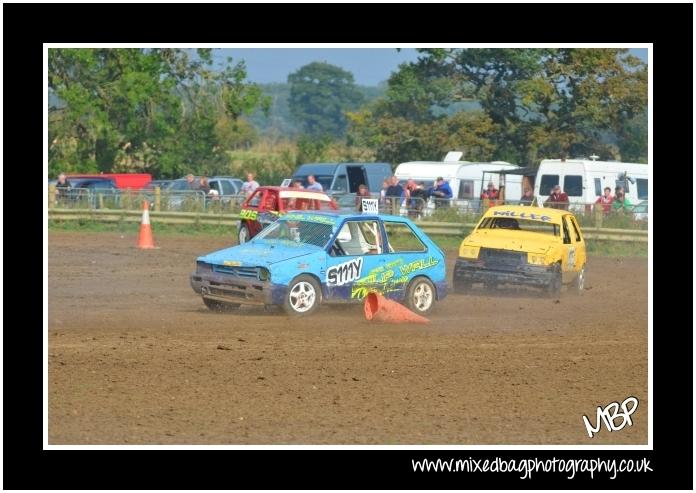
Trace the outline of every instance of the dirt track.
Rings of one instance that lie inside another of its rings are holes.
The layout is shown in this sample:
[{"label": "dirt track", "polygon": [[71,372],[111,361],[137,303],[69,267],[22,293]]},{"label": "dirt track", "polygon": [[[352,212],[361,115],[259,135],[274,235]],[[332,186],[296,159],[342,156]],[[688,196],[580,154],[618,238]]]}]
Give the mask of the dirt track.
[{"label": "dirt track", "polygon": [[[539,297],[536,292],[502,292],[497,295],[451,295],[437,306],[429,326],[372,325],[364,320],[360,308],[322,308],[317,316],[299,321],[261,308],[244,308],[237,314],[210,313],[187,283],[196,256],[227,245],[230,239],[155,236],[160,250],[136,250],[133,235],[50,232],[49,241],[49,444],[632,444],[647,443],[647,259],[591,258],[588,263],[587,290],[580,298],[564,291],[559,301]],[[641,400],[630,427],[611,433],[604,428],[590,440],[581,419],[584,413],[595,423],[596,408],[632,396]]]}]

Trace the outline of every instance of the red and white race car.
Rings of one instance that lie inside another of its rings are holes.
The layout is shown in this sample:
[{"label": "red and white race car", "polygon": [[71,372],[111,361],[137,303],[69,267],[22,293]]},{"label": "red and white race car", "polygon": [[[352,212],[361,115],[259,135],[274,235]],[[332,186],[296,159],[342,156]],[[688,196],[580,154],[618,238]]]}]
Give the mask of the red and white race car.
[{"label": "red and white race car", "polygon": [[324,192],[293,188],[273,186],[259,186],[242,204],[240,214],[240,222],[238,226],[238,239],[240,244],[244,243],[260,232],[264,227],[273,222],[282,214],[292,210],[318,210],[322,211],[331,210],[339,210],[336,202]]}]

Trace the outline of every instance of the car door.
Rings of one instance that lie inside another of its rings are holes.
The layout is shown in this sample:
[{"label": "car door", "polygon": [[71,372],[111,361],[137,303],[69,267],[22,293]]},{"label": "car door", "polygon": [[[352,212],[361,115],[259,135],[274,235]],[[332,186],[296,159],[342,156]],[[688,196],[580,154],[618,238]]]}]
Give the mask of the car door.
[{"label": "car door", "polygon": [[585,242],[576,219],[574,216],[567,216],[569,222],[571,238],[575,250],[574,269],[573,269],[576,274],[585,266],[587,258],[586,255],[586,247]]},{"label": "car door", "polygon": [[382,233],[380,223],[376,218],[366,219],[347,220],[342,225],[329,248],[325,281],[327,294],[327,301],[338,302],[360,301],[371,291],[378,290],[379,283],[383,280],[385,258],[383,254]]},{"label": "car door", "polygon": [[384,274],[383,278],[384,282],[379,285],[385,297],[402,300],[405,296],[409,282],[415,277],[422,275],[434,282],[432,275],[440,260],[435,256],[429,254],[428,247],[420,240],[418,236],[406,223],[391,221],[384,221],[385,239],[385,253],[383,257]]},{"label": "car door", "polygon": [[567,283],[573,280],[576,269],[577,257],[577,246],[573,241],[573,236],[571,233],[571,227],[568,214],[562,217],[561,232],[561,238],[563,243],[562,254],[562,274],[563,282]]}]

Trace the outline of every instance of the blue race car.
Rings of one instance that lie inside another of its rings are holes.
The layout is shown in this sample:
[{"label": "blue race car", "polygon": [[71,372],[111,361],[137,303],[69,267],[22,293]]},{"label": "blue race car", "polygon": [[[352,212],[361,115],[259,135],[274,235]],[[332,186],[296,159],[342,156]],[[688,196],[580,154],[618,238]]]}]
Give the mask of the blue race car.
[{"label": "blue race car", "polygon": [[447,293],[445,254],[410,220],[402,217],[371,214],[340,214],[314,211],[304,212],[292,211],[281,217],[245,244],[220,250],[198,258],[196,270],[190,277],[192,289],[201,295],[207,307],[216,311],[236,308],[243,304],[282,305],[289,314],[295,316],[307,315],[315,311],[321,303],[361,303],[369,292],[376,292],[403,303],[416,313],[427,314],[432,310],[435,301],[443,299]]}]

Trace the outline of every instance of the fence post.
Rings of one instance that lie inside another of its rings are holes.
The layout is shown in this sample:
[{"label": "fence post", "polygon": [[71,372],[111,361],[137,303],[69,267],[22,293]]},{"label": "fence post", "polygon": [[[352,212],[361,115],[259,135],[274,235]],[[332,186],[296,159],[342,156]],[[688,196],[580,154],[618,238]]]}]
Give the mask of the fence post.
[{"label": "fence post", "polygon": [[99,209],[103,209],[104,207],[104,198],[102,193],[99,193],[98,195],[98,199]]},{"label": "fence post", "polygon": [[56,205],[56,192],[57,190],[55,185],[50,183],[49,188],[49,208],[54,208]]},{"label": "fence post", "polygon": [[594,224],[596,228],[601,228],[602,226],[604,213],[603,215],[603,208],[601,207],[595,207],[594,216],[595,214],[595,219]]},{"label": "fence post", "polygon": [[160,211],[161,191],[160,187],[156,185],[154,192],[155,192],[155,196],[154,211]]}]

